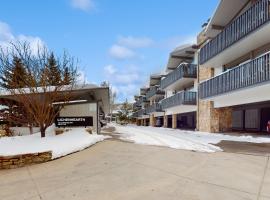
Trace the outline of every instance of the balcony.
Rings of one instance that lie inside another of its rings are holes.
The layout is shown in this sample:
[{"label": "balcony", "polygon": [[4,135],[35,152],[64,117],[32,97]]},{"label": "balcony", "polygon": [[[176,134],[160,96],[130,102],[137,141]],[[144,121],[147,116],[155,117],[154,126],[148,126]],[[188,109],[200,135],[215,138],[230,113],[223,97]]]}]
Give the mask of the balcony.
[{"label": "balcony", "polygon": [[155,86],[153,87],[149,88],[151,89],[146,93],[146,99],[148,100],[156,95],[165,95],[165,92],[159,89],[159,87]]},{"label": "balcony", "polygon": [[163,89],[182,89],[177,87],[185,86],[191,84],[193,84],[193,79],[197,77],[197,65],[193,64],[191,64],[181,63],[178,68],[171,72],[163,79],[161,81],[160,87]]},{"label": "balcony", "polygon": [[133,113],[133,117],[135,118],[142,117],[144,115],[146,115],[145,109],[142,109],[138,111]]},{"label": "balcony", "polygon": [[[226,56],[224,55],[219,58],[219,60],[216,60],[209,64],[213,67],[216,67],[213,65],[218,65],[227,64],[224,62],[229,62],[228,59],[232,60],[243,55],[248,52],[261,46],[269,42],[269,34],[270,26],[262,26],[269,22],[270,17],[269,13],[270,9],[270,5],[269,0],[260,0],[257,2],[242,14],[234,20],[227,26],[215,37],[204,46],[200,51],[200,64],[202,65],[211,60],[211,59],[225,51],[227,48],[232,46],[237,43],[238,44],[233,51],[228,51]],[[251,33],[258,30],[255,35]],[[243,41],[249,37],[249,41]],[[238,50],[241,49],[241,51]]]},{"label": "balcony", "polygon": [[176,106],[185,105],[196,105],[196,97],[197,93],[196,92],[186,91],[182,91],[172,96],[161,101],[161,105],[163,110],[166,109],[171,108]]},{"label": "balcony", "polygon": [[[260,97],[263,98],[267,96],[266,92],[268,89],[264,88],[265,91],[260,95],[259,93],[262,85],[270,85],[266,84],[270,79],[270,53],[267,53],[250,61],[240,65],[232,69],[221,74],[206,81],[201,83],[199,87],[200,94],[200,98],[203,99],[217,96],[222,95],[226,95],[229,99],[228,93],[231,94],[232,92],[240,90],[241,92],[245,89],[249,88],[249,92],[251,87],[255,92],[246,93],[242,93],[242,97],[241,96],[237,97],[239,100],[244,101],[244,97],[248,97],[245,99],[252,99]],[[225,101],[232,101],[232,96],[231,99]]]},{"label": "balcony", "polygon": [[143,102],[147,102],[147,100],[145,96],[141,96],[133,105],[135,107],[141,107]]},{"label": "balcony", "polygon": [[157,103],[154,104],[145,109],[146,114],[150,114],[156,112],[162,112],[162,109],[161,104]]}]

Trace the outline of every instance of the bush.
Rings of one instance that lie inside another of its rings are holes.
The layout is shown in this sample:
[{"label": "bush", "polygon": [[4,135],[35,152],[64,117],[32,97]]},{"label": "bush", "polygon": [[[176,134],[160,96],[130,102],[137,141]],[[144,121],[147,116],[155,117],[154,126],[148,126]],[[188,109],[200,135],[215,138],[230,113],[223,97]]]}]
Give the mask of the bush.
[{"label": "bush", "polygon": [[65,129],[63,128],[55,128],[55,135],[59,135],[64,133],[65,131]]},{"label": "bush", "polygon": [[86,128],[85,130],[90,134],[92,134],[93,133],[92,128]]}]

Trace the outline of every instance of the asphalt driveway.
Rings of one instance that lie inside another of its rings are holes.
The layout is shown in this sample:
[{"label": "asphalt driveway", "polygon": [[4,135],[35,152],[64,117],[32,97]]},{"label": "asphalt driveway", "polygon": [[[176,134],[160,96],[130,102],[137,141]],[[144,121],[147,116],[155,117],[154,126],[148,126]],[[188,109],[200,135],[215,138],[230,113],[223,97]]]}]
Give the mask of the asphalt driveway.
[{"label": "asphalt driveway", "polygon": [[17,199],[36,200],[40,199],[47,200],[75,199],[78,200],[121,200],[134,199],[177,200],[181,199],[188,200],[192,200],[203,199],[208,200],[225,199],[232,200],[251,199],[270,200],[270,171],[269,156],[265,155],[251,155],[236,153],[200,153],[159,147],[138,145],[130,143],[118,141],[114,139],[99,143],[92,147],[81,152],[73,154],[57,160],[46,163],[13,170],[4,170],[0,171],[0,200],[13,200]]}]

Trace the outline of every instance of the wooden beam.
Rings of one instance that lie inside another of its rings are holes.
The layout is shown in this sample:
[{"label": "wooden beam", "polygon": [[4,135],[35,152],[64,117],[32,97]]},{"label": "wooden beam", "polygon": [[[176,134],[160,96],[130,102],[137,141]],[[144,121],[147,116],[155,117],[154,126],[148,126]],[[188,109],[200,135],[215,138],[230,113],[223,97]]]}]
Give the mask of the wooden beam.
[{"label": "wooden beam", "polygon": [[161,77],[152,77],[149,79],[157,80],[161,79]]},{"label": "wooden beam", "polygon": [[212,29],[217,30],[223,30],[225,27],[224,26],[216,25],[213,24],[212,27]]},{"label": "wooden beam", "polygon": [[185,51],[186,54],[194,55],[196,53],[193,51]]},{"label": "wooden beam", "polygon": [[171,58],[176,58],[186,60],[191,60],[194,58],[192,57],[184,56],[180,56],[172,55]]}]

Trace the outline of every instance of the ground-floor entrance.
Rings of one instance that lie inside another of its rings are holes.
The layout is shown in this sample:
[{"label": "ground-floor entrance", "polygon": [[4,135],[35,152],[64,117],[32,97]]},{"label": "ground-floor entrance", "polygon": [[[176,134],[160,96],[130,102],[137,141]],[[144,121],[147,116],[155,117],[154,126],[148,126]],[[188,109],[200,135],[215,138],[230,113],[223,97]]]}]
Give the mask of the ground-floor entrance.
[{"label": "ground-floor entrance", "polygon": [[177,114],[177,128],[182,129],[195,129],[196,127],[196,112],[191,112],[189,113]]},{"label": "ground-floor entrance", "polygon": [[168,115],[167,118],[167,128],[172,128],[172,115]]},{"label": "ground-floor entrance", "polygon": [[196,127],[196,112],[190,112],[186,113],[176,114],[170,115],[166,115],[164,119],[163,120],[164,127],[176,129],[193,129],[193,131]]},{"label": "ground-floor entrance", "polygon": [[253,131],[266,132],[267,128],[267,123],[270,119],[270,102],[266,102],[264,103],[260,103],[243,105],[234,107],[232,113],[232,129],[238,131]]},{"label": "ground-floor entrance", "polygon": [[164,117],[162,116],[158,117],[156,117],[156,122],[155,126],[158,127],[162,127],[164,123]]}]

